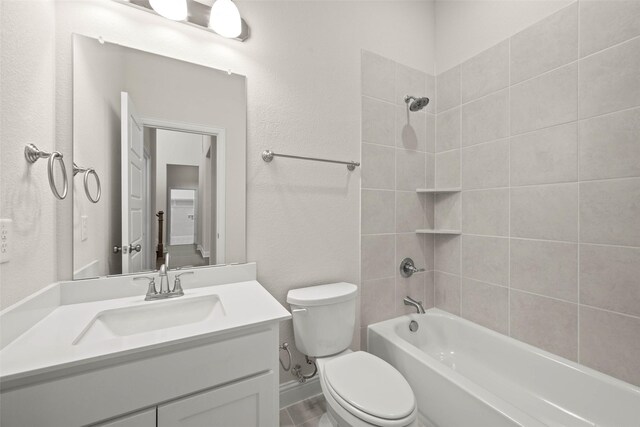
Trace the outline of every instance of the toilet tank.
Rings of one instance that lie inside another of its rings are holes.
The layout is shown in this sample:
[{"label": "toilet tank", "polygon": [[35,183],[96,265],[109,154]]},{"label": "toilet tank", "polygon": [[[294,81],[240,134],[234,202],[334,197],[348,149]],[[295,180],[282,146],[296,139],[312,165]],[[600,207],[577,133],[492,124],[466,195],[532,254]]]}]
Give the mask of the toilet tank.
[{"label": "toilet tank", "polygon": [[313,357],[322,357],[339,353],[349,348],[353,338],[356,316],[356,307],[357,287],[353,284],[341,282],[295,289],[289,291],[287,295],[287,301],[291,306],[296,347],[304,354]]}]

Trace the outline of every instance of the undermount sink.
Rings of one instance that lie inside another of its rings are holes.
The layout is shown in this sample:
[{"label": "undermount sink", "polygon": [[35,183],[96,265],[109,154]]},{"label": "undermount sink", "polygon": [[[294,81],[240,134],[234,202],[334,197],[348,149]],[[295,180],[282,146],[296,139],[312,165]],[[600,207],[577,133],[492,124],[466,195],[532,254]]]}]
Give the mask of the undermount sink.
[{"label": "undermount sink", "polygon": [[156,333],[166,329],[209,322],[224,317],[226,313],[218,295],[205,295],[197,297],[169,299],[162,301],[149,302],[131,307],[114,308],[100,312],[93,318],[74,341],[73,345],[102,341],[114,338],[123,338],[134,335],[148,333]]}]

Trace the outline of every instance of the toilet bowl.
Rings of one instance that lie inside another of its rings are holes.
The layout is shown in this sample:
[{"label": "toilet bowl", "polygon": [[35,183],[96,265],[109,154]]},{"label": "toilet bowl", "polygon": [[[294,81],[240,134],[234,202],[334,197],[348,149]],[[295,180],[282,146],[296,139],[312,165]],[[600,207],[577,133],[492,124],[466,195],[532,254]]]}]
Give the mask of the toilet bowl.
[{"label": "toilet bowl", "polygon": [[322,391],[327,402],[327,412],[321,419],[320,426],[347,427],[375,426],[384,427],[413,427],[417,425],[417,408],[413,391],[402,375],[389,363],[369,353],[348,350],[353,334],[355,323],[356,286],[348,283],[335,283],[291,290],[287,296],[287,302],[291,305],[293,318],[295,340],[297,348],[308,356],[315,357]]}]

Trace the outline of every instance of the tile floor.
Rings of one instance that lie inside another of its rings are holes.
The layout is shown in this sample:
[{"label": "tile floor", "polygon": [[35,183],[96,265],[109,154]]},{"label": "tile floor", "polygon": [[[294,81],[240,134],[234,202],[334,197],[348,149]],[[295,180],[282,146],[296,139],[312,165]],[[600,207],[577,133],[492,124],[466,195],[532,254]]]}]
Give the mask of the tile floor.
[{"label": "tile floor", "polygon": [[280,427],[317,427],[321,416],[323,415],[326,410],[326,402],[322,394],[298,402],[281,410],[280,411]]}]

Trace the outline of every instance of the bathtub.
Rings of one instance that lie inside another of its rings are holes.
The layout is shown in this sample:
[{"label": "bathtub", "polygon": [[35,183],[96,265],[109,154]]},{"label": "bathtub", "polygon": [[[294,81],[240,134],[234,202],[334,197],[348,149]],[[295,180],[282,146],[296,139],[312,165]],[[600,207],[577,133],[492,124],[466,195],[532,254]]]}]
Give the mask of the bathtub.
[{"label": "bathtub", "polygon": [[[413,314],[370,325],[368,329],[368,351],[389,362],[403,374],[412,387],[416,396],[421,422],[428,426],[450,427],[553,426],[593,426],[640,427],[640,389],[601,373],[503,335],[438,309],[430,309],[424,314]],[[409,324],[413,319],[420,325],[416,332],[409,331]]]}]

